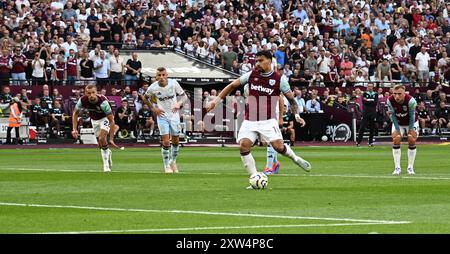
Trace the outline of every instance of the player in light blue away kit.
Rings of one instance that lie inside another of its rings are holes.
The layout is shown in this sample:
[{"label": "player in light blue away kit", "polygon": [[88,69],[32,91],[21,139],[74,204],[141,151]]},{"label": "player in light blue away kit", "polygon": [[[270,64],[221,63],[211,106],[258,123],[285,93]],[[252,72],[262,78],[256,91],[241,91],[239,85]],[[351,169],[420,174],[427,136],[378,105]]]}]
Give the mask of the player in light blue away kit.
[{"label": "player in light blue away kit", "polygon": [[390,117],[392,124],[393,151],[393,155],[395,167],[393,174],[398,176],[401,172],[400,160],[401,158],[401,151],[400,146],[402,137],[407,133],[409,147],[408,148],[408,164],[407,173],[411,175],[415,175],[414,168],[414,163],[416,155],[416,142],[418,135],[419,124],[418,121],[418,114],[416,110],[417,103],[415,99],[409,95],[405,93],[405,87],[402,85],[395,85],[393,95],[388,98],[387,103]]},{"label": "player in light blue away kit", "polygon": [[[178,173],[176,161],[179,151],[180,118],[179,111],[183,104],[188,98],[184,91],[176,80],[168,78],[167,70],[163,67],[158,67],[156,74],[156,79],[157,81],[151,84],[143,97],[143,100],[157,116],[157,119],[159,131],[162,138],[162,147],[161,151],[165,170],[166,173]],[[180,101],[177,101],[177,95],[181,97]],[[170,139],[172,139],[172,145],[170,148]],[[153,106],[152,102],[156,103],[156,106]]]}]

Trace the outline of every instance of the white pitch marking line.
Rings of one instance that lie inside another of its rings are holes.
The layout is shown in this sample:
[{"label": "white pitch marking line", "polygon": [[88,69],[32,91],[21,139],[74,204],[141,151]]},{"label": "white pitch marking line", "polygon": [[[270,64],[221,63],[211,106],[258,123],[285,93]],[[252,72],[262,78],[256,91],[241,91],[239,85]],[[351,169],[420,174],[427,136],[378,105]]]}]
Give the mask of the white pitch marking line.
[{"label": "white pitch marking line", "polygon": [[[349,178],[362,178],[385,179],[407,179],[430,180],[450,180],[450,177],[446,176],[441,177],[439,176],[402,176],[380,175],[355,175],[323,174],[277,174],[277,176],[288,177],[295,177],[299,176],[306,177],[326,177]],[[100,170],[64,170],[50,169],[28,168],[3,168],[5,169],[0,169],[0,171],[31,171],[54,172],[69,172],[92,173],[104,173]],[[178,174],[195,175],[246,175],[243,173],[237,173],[215,172],[181,172]],[[152,171],[143,171],[123,170],[113,171],[113,172],[122,173],[131,173],[154,174],[165,174],[164,172]]]},{"label": "white pitch marking line", "polygon": [[[178,228],[171,228],[149,229],[141,229],[119,230],[107,230],[85,231],[80,231],[58,232],[47,232],[31,233],[34,234],[91,234],[114,233],[128,233],[137,232],[135,233],[144,232],[156,232],[179,231],[190,231],[213,230],[217,230],[240,229],[249,229],[272,228],[289,228],[312,227],[330,227],[349,226],[372,225],[398,224],[406,224],[400,222],[398,223],[346,223],[324,224],[309,224],[287,225],[261,225],[257,226],[253,225],[249,226],[228,226],[206,227]],[[30,234],[29,232],[24,234]]]},{"label": "white pitch marking line", "polygon": [[161,213],[166,213],[189,214],[214,215],[221,216],[251,217],[286,219],[314,220],[341,221],[354,222],[371,223],[392,224],[396,224],[400,223],[403,224],[412,223],[408,221],[397,221],[375,220],[360,219],[342,218],[313,217],[303,216],[290,216],[276,215],[254,214],[233,213],[223,212],[192,211],[186,210],[164,210],[142,209],[113,208],[82,206],[57,205],[35,204],[14,203],[0,202],[0,206],[10,206],[33,207],[56,208],[83,209],[86,210],[118,211],[129,212]]}]

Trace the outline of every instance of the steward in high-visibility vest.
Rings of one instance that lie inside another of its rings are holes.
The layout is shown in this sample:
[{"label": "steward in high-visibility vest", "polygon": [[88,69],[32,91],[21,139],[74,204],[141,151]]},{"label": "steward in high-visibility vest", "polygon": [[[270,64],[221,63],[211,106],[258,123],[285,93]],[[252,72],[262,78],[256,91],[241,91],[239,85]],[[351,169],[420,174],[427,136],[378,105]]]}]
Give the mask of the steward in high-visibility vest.
[{"label": "steward in high-visibility vest", "polygon": [[14,97],[11,103],[12,103],[10,107],[9,123],[7,131],[7,135],[6,144],[11,144],[11,132],[14,127],[15,130],[15,137],[16,135],[15,143],[16,145],[19,141],[19,128],[21,124],[21,115],[22,107],[17,97]]}]

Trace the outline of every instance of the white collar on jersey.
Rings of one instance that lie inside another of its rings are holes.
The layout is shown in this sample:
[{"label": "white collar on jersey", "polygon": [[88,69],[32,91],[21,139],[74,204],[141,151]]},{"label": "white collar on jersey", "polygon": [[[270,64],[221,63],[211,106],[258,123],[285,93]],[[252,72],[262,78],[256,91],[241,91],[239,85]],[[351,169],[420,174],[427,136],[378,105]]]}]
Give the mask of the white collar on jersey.
[{"label": "white collar on jersey", "polygon": [[262,73],[262,71],[260,74],[261,76],[266,77],[271,76],[274,72],[272,68],[270,71],[266,73]]}]

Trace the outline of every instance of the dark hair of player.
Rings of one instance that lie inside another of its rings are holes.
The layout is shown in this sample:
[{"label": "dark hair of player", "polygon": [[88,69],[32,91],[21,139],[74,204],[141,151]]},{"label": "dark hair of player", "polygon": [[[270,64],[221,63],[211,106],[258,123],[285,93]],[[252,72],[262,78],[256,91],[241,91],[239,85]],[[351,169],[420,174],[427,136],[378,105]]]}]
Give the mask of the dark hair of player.
[{"label": "dark hair of player", "polygon": [[258,52],[257,52],[255,56],[257,57],[262,56],[268,59],[272,60],[272,53],[268,50],[263,50]]}]

